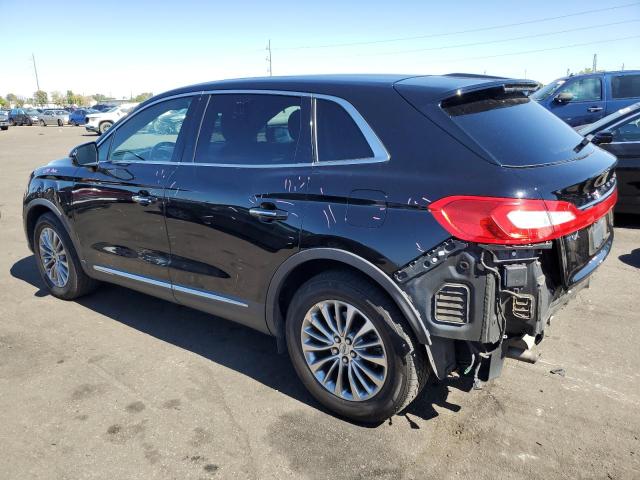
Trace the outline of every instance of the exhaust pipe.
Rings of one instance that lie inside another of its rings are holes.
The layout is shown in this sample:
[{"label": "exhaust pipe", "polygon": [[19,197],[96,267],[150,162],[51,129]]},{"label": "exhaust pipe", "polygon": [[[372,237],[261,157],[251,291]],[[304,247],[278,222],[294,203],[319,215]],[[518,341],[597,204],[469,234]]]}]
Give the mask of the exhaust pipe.
[{"label": "exhaust pipe", "polygon": [[535,364],[539,358],[538,354],[531,351],[520,348],[509,346],[506,351],[506,357],[516,360],[521,361],[528,363]]}]

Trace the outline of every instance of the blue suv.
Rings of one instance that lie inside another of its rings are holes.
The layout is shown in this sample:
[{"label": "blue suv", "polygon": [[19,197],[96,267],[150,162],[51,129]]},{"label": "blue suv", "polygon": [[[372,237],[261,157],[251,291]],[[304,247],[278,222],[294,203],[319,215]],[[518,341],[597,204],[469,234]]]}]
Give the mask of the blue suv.
[{"label": "blue suv", "polygon": [[572,126],[579,126],[592,123],[624,107],[640,101],[640,70],[600,72],[594,74],[574,75],[557,79],[532,94],[530,97]]}]

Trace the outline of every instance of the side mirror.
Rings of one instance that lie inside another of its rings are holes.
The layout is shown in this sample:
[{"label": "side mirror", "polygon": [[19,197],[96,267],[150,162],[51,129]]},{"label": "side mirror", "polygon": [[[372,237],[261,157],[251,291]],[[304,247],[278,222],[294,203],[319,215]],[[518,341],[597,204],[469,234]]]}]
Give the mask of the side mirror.
[{"label": "side mirror", "polygon": [[560,92],[554,99],[555,102],[560,103],[567,103],[572,101],[573,99],[573,94],[569,92]]},{"label": "side mirror", "polygon": [[97,166],[98,162],[98,153],[97,144],[94,142],[89,142],[75,147],[70,153],[69,156],[72,159],[73,163],[79,166]]},{"label": "side mirror", "polygon": [[611,131],[603,130],[604,131],[597,132],[593,137],[591,140],[592,143],[598,145],[611,143],[613,140],[614,135]]}]

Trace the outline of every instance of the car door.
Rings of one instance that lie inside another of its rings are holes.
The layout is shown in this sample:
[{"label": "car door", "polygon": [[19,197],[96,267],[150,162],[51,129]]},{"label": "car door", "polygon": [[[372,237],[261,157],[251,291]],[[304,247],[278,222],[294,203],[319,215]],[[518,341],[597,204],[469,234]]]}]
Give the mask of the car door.
[{"label": "car door", "polygon": [[589,76],[570,79],[555,93],[554,98],[563,93],[571,94],[572,100],[562,102],[555,100],[550,103],[549,108],[551,111],[572,126],[586,125],[594,122],[603,117],[605,113],[605,106],[603,84],[601,76]]},{"label": "car door", "polygon": [[[264,304],[269,283],[278,266],[298,250],[302,219],[301,214],[311,168],[309,97],[292,94],[219,92],[209,96],[196,144],[186,147],[185,160],[178,168],[167,188],[166,219],[172,258],[170,272],[176,299],[180,302],[266,331]],[[186,162],[190,155],[194,162]]]},{"label": "car door", "polygon": [[[70,194],[74,227],[80,242],[84,259],[95,276],[150,293],[172,299],[168,269],[169,249],[164,216],[164,189],[175,171],[181,156],[185,138],[190,127],[191,109],[196,103],[192,95],[158,101],[141,110],[120,125],[99,144],[99,162],[97,167],[79,167],[78,178]],[[164,128],[167,118],[171,118],[171,128]]]}]

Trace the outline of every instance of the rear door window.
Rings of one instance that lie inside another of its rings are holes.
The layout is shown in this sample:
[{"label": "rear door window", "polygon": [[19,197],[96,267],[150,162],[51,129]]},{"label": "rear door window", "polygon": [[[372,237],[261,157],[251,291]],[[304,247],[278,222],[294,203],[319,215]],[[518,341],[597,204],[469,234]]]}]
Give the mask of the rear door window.
[{"label": "rear door window", "polygon": [[318,156],[318,162],[361,159],[366,159],[374,157],[373,151],[362,132],[349,113],[341,106],[333,101],[318,99],[316,105]]},{"label": "rear door window", "polygon": [[563,121],[530,98],[518,93],[504,93],[501,88],[484,90],[476,93],[453,98],[442,102],[442,108],[450,117],[452,121],[501,165],[519,167],[549,164],[572,160],[587,153],[593,147],[587,146],[577,154],[573,149],[582,141],[582,137]]},{"label": "rear door window", "polygon": [[303,110],[301,97],[271,94],[213,94],[210,99],[201,127],[195,154],[195,162],[222,165],[251,166],[271,166],[298,163],[310,163],[311,159],[308,153],[308,149],[300,148],[301,135]]},{"label": "rear door window", "polygon": [[640,75],[621,75],[619,76],[615,76],[611,78],[612,94],[612,98],[616,99],[620,99],[640,97]]}]

